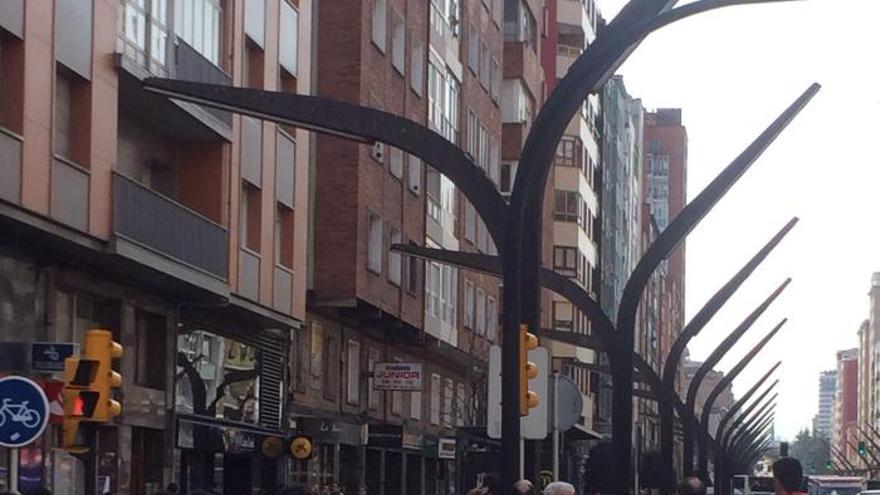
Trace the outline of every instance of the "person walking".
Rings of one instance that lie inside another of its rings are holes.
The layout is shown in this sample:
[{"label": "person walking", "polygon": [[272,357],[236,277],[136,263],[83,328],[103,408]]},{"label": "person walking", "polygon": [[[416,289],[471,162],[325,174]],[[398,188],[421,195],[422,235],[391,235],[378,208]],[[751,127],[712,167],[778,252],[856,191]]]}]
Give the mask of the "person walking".
[{"label": "person walking", "polygon": [[561,481],[554,481],[546,486],[544,489],[543,495],[576,495],[575,489],[573,485],[569,483]]},{"label": "person walking", "polygon": [[677,485],[677,495],[706,495],[706,488],[703,482],[698,477],[692,476],[687,476]]},{"label": "person walking", "polygon": [[802,465],[796,458],[790,457],[784,457],[775,461],[772,467],[773,475],[773,482],[776,495],[794,495],[802,493],[803,473]]},{"label": "person walking", "polygon": [[538,492],[533,483],[530,480],[524,479],[516,482],[513,486],[513,495],[538,495]]}]

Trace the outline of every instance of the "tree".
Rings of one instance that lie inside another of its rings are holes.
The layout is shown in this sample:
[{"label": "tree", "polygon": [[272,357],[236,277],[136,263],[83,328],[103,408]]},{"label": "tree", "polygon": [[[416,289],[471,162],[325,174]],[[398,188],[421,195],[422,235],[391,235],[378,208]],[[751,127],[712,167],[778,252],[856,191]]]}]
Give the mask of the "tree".
[{"label": "tree", "polygon": [[790,455],[800,460],[802,464],[805,474],[826,474],[830,471],[826,468],[826,464],[830,459],[830,442],[825,438],[812,436],[807,429],[803,429],[797,435],[790,447]]}]

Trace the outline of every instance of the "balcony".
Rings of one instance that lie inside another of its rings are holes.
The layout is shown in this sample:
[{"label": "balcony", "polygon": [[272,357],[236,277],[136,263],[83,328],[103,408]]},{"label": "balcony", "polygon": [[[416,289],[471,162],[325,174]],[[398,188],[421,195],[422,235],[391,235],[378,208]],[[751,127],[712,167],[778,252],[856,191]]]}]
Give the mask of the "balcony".
[{"label": "balcony", "polygon": [[14,203],[20,203],[22,162],[22,138],[5,129],[0,126],[0,177],[4,177],[0,184],[0,199]]},{"label": "balcony", "polygon": [[228,279],[228,233],[226,228],[174,201],[118,173],[113,174],[113,231],[116,236],[130,241],[151,251],[181,263],[198,271],[224,281]]}]

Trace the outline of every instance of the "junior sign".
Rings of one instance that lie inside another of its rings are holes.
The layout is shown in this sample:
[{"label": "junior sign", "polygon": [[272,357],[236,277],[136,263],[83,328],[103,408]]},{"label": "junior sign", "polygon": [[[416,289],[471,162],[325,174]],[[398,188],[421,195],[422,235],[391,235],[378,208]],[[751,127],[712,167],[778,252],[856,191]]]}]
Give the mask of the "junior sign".
[{"label": "junior sign", "polygon": [[422,363],[376,363],[373,372],[373,387],[375,390],[396,391],[420,391],[423,389],[422,380]]}]

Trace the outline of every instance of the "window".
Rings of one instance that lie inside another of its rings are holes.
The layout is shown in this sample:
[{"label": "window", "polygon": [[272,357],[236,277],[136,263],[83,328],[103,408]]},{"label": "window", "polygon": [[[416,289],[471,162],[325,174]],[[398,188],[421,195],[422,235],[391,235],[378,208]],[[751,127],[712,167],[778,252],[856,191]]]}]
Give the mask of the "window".
[{"label": "window", "polygon": [[475,208],[471,204],[470,202],[465,199],[465,238],[472,243],[476,244],[476,229],[477,217]]},{"label": "window", "polygon": [[166,330],[167,326],[166,319],[162,316],[136,309],[135,317],[137,340],[135,384],[153,389],[166,390]]},{"label": "window", "polygon": [[410,393],[410,418],[414,420],[421,420],[422,406],[422,391],[414,391]]},{"label": "window", "polygon": [[406,37],[405,20],[403,16],[397,9],[393,9],[392,18],[393,25],[392,40],[392,63],[394,67],[401,75],[405,75],[405,47]]},{"label": "window", "polygon": [[497,325],[498,319],[496,298],[489,296],[487,299],[487,307],[486,311],[487,323],[487,329],[486,333],[489,340],[494,342],[497,341]]},{"label": "window", "polygon": [[421,97],[423,93],[423,89],[424,85],[423,76],[424,67],[423,62],[424,57],[423,50],[423,45],[421,41],[412,36],[413,40],[413,47],[411,52],[410,83],[411,87],[416,94]]},{"label": "window", "polygon": [[379,410],[379,401],[380,393],[374,389],[374,381],[372,374],[375,368],[375,364],[379,361],[379,351],[376,349],[369,349],[368,356],[368,370],[369,375],[367,392],[368,396],[368,407],[372,410]]},{"label": "window", "polygon": [[557,149],[556,160],[557,165],[577,167],[581,168],[583,164],[583,147],[579,138],[566,136],[561,139]]},{"label": "window", "polygon": [[502,83],[502,123],[530,123],[532,119],[534,105],[532,96],[521,79],[505,79]]},{"label": "window", "polygon": [[293,76],[297,76],[298,54],[298,13],[293,6],[286,1],[281,1],[279,47],[279,62],[282,68],[288,73]]},{"label": "window", "polygon": [[490,85],[491,53],[488,45],[485,40],[481,42],[480,64],[479,75],[481,84],[484,89],[489,90]]},{"label": "window", "polygon": [[472,159],[476,159],[478,146],[479,125],[479,121],[474,111],[470,109],[468,111],[468,118],[466,151],[471,155]]},{"label": "window", "polygon": [[554,246],[554,270],[564,275],[571,277],[576,277],[578,272],[578,251],[576,247]]},{"label": "window", "polygon": [[414,295],[417,293],[419,286],[419,259],[413,256],[408,256],[407,258],[406,289],[409,294]]},{"label": "window", "polygon": [[73,106],[74,80],[60,67],[56,69],[55,90],[54,119],[54,148],[55,154],[68,159],[72,159],[72,154],[74,142],[74,135],[76,127],[74,123]]},{"label": "window", "polygon": [[476,26],[471,22],[469,26],[468,47],[468,58],[467,60],[469,68],[474,75],[478,75],[479,71],[479,65],[480,43],[479,32]]},{"label": "window", "polygon": [[504,11],[504,33],[505,41],[523,42],[533,51],[537,54],[537,33],[536,22],[525,0],[505,0]]},{"label": "window", "polygon": [[359,342],[352,340],[348,340],[347,349],[347,375],[346,402],[349,404],[357,404],[359,401],[360,385],[360,346]]},{"label": "window", "polygon": [[394,177],[398,179],[402,179],[403,173],[403,162],[404,152],[400,149],[388,146],[387,148],[389,152],[390,156],[390,172]]},{"label": "window", "polygon": [[408,186],[410,191],[417,195],[420,193],[422,176],[421,169],[421,160],[417,157],[413,155],[408,155]]},{"label": "window", "polygon": [[444,382],[443,418],[443,425],[446,427],[453,427],[454,405],[454,383],[452,379],[446,378]]},{"label": "window", "polygon": [[426,266],[426,312],[433,317],[441,317],[441,307],[440,303],[441,293],[441,288],[442,268],[440,264],[435,262],[429,262]]},{"label": "window", "polygon": [[480,335],[485,335],[486,331],[486,297],[485,292],[479,288],[476,291],[476,310],[475,314],[476,322],[476,332]]},{"label": "window", "polygon": [[[141,0],[123,0],[123,49],[126,56],[155,73],[164,73],[167,55],[168,21],[167,0],[154,0],[148,3]],[[190,21],[193,30],[191,38],[197,41],[187,42],[199,52],[206,51],[203,55],[210,59],[210,48],[220,42],[209,34],[214,32],[212,18],[213,14],[197,13],[190,11]],[[210,0],[191,3],[194,8],[196,4],[204,6],[204,1],[213,4]],[[196,15],[200,15],[201,22],[196,22]],[[180,16],[186,22],[186,16]],[[208,34],[203,30],[206,26]],[[190,2],[180,2],[186,5]],[[206,9],[211,10],[210,4]]]},{"label": "window", "polygon": [[493,56],[492,61],[490,78],[491,92],[491,96],[494,102],[498,104],[501,94],[501,82],[503,78],[503,75],[499,60]]},{"label": "window", "polygon": [[578,192],[560,190],[556,190],[555,193],[554,219],[560,221],[581,223],[583,215],[583,203]]},{"label": "window", "polygon": [[500,180],[500,190],[502,194],[510,194],[513,189],[518,163],[514,162],[501,163]]},{"label": "window", "polygon": [[[401,254],[399,251],[389,250],[388,277],[390,282],[399,287],[401,283]],[[390,245],[401,244],[401,236],[400,231],[394,228],[391,228],[390,237]]]},{"label": "window", "polygon": [[372,12],[372,36],[371,38],[374,45],[384,54],[386,50],[387,8],[387,0],[374,0]]},{"label": "window", "polygon": [[437,374],[431,374],[430,393],[430,420],[431,424],[438,425],[440,424],[440,418],[441,406],[440,402],[441,384],[441,377]]},{"label": "window", "polygon": [[465,426],[468,416],[469,410],[465,383],[459,382],[457,385],[457,394],[455,411],[456,421],[456,426],[460,427]]},{"label": "window", "polygon": [[564,331],[574,331],[574,321],[572,305],[566,301],[554,301],[552,307],[552,317],[554,329]]},{"label": "window", "polygon": [[488,146],[489,148],[488,137],[488,130],[484,125],[480,125],[478,137],[477,163],[484,172],[488,174],[489,169],[488,165],[489,159]]},{"label": "window", "polygon": [[477,223],[477,240],[476,245],[479,251],[483,253],[488,253],[489,245],[489,239],[488,230],[485,224],[482,219],[478,218]]},{"label": "window", "polygon": [[474,315],[475,293],[473,282],[465,278],[464,309],[464,319],[463,323],[465,327],[473,329],[474,325]]},{"label": "window", "polygon": [[239,221],[240,231],[240,245],[245,247],[254,252],[259,252],[260,248],[261,228],[261,190],[253,185],[246,181],[242,181],[242,193],[240,201]]},{"label": "window", "polygon": [[324,349],[323,369],[322,373],[324,397],[328,399],[334,399],[338,397],[339,389],[339,377],[340,373],[339,364],[339,356],[340,350],[337,337],[328,334],[324,336]]},{"label": "window", "polygon": [[[177,0],[175,4],[175,31],[178,37],[183,39],[186,43],[215,65],[219,65],[221,42],[221,22],[222,12],[219,0],[191,0],[181,1]],[[282,6],[282,34],[285,27],[285,16],[289,15]],[[295,20],[296,12],[293,12]]]},{"label": "window", "polygon": [[368,215],[368,261],[367,266],[368,270],[381,275],[382,265],[383,238],[382,233],[382,221],[380,217],[371,212]]},{"label": "window", "polygon": [[289,269],[293,270],[294,246],[294,211],[281,203],[276,203],[275,228],[274,234],[275,242],[275,261],[277,265],[283,266]]}]

